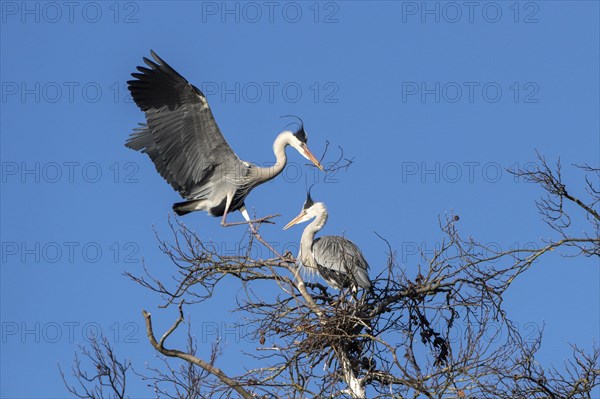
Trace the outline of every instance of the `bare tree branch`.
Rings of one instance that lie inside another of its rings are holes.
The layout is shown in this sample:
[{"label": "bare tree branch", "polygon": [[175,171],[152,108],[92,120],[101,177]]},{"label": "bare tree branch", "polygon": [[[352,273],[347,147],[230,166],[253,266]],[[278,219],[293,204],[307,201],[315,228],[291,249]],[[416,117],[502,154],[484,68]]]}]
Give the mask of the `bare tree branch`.
[{"label": "bare tree branch", "polygon": [[[546,194],[537,204],[544,221],[559,236],[542,241],[537,247],[502,250],[479,242],[459,232],[460,217],[452,214],[440,219],[441,246],[421,264],[408,265],[417,274],[411,277],[397,261],[395,252],[387,240],[388,261],[372,279],[373,291],[356,294],[350,290],[335,291],[317,281],[305,281],[290,253],[280,254],[269,247],[272,259],[255,258],[249,248],[257,241],[268,246],[257,233],[249,236],[248,246],[237,253],[225,255],[182,223],[171,224],[172,239],[168,241],[158,238],[160,248],[173,265],[173,278],[169,281],[153,276],[145,265],[141,276],[126,273],[136,283],[161,295],[164,308],[179,302],[179,317],[158,341],[155,337],[150,314],[143,310],[149,342],[160,355],[186,361],[189,368],[174,370],[165,359],[163,369],[151,368],[155,376],[145,378],[153,381],[162,396],[192,398],[240,395],[245,398],[304,398],[309,397],[396,398],[501,398],[568,399],[591,398],[593,390],[600,386],[599,351],[595,346],[590,353],[573,346],[573,355],[562,368],[544,368],[535,359],[542,342],[541,330],[535,337],[525,336],[511,320],[504,306],[504,298],[510,286],[534,265],[541,268],[543,260],[556,253],[566,256],[600,256],[600,220],[596,209],[600,192],[592,176],[599,176],[599,169],[584,165],[575,168],[584,172],[584,197],[577,196],[563,181],[560,162],[553,171],[538,154],[539,165],[531,171],[512,171],[516,175],[541,187]],[[233,310],[238,316],[236,325],[257,348],[246,353],[245,371],[238,375],[228,375],[214,366],[219,342],[214,343],[209,361],[199,359],[188,328],[188,346],[185,350],[165,349],[165,342],[184,323],[183,306],[211,300],[213,294],[225,280],[239,284],[240,290]],[[174,387],[176,394],[169,393],[163,388],[167,382]]]},{"label": "bare tree branch", "polygon": [[116,398],[121,399],[125,398],[126,382],[126,376],[127,372],[131,366],[131,362],[127,360],[121,362],[117,358],[108,340],[103,337],[90,337],[90,347],[79,346],[82,355],[91,365],[92,371],[87,371],[82,365],[80,357],[76,354],[72,368],[72,374],[77,384],[69,384],[59,364],[59,371],[64,384],[70,393],[79,398],[99,399],[106,398]]},{"label": "bare tree branch", "polygon": [[223,371],[209,363],[191,354],[177,350],[168,349],[164,347],[164,342],[177,328],[184,320],[182,307],[183,301],[179,307],[179,316],[173,325],[162,337],[160,341],[156,341],[152,327],[151,314],[144,310],[142,311],[146,324],[146,330],[148,338],[152,346],[161,354],[170,357],[176,357],[198,366],[215,376],[225,384],[240,394],[244,399],[252,399],[255,397],[243,388],[239,382],[227,376]]}]

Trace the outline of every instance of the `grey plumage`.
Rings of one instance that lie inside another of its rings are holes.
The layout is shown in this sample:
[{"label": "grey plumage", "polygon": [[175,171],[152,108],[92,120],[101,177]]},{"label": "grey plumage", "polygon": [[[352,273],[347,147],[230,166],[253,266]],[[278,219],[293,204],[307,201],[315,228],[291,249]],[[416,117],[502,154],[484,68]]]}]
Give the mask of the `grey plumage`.
[{"label": "grey plumage", "polygon": [[128,82],[130,91],[135,102],[146,115],[147,127],[138,130],[131,136],[126,145],[135,150],[141,150],[147,153],[155,164],[158,172],[184,197],[193,196],[199,185],[205,181],[218,180],[214,177],[224,176],[229,172],[243,169],[242,163],[225,140],[216,123],[203,93],[152,52],[157,63],[144,58],[144,62],[152,68],[138,67],[139,72],[131,75],[137,79]]},{"label": "grey plumage", "polygon": [[362,288],[371,289],[371,283],[368,276],[369,265],[359,249],[352,241],[340,236],[325,236],[314,239],[315,234],[326,224],[328,213],[323,202],[313,202],[309,191],[306,201],[300,214],[286,225],[284,230],[295,224],[314,219],[304,230],[301,238],[298,259],[299,265],[309,272],[316,272],[332,287],[338,289],[345,287]]},{"label": "grey plumage", "polygon": [[363,288],[370,288],[371,284],[368,275],[368,264],[359,248],[352,241],[340,236],[323,236],[314,240],[312,247],[312,251],[317,267],[319,273],[327,282],[331,286],[338,289],[343,287],[356,285]]},{"label": "grey plumage", "polygon": [[244,203],[245,198],[254,187],[278,175],[286,164],[285,147],[291,145],[320,168],[323,168],[306,147],[306,134],[302,125],[296,133],[285,131],[278,136],[273,146],[277,161],[274,167],[262,168],[239,159],[224,138],[213,116],[205,95],[152,51],[153,60],[143,58],[147,67],[138,66],[139,73],[133,73],[134,80],[128,81],[128,86],[134,101],[145,114],[147,121],[134,131],[126,143],[127,147],[148,154],[158,172],[186,201],[174,204],[173,209],[180,215],[198,210],[203,210],[214,216],[223,216],[223,225],[228,212],[240,210],[249,221]]}]

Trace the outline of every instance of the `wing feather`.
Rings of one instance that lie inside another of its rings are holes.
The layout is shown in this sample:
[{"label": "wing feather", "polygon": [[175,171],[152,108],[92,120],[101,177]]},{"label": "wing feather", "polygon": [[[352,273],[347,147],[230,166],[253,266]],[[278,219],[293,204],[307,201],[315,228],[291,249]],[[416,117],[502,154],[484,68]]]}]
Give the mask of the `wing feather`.
[{"label": "wing feather", "polygon": [[136,73],[131,74],[136,79],[128,81],[128,87],[135,102],[146,115],[147,125],[135,130],[126,143],[127,147],[147,153],[155,165],[158,172],[167,182],[185,198],[193,197],[199,192],[206,192],[206,185],[210,183],[214,185],[224,182],[224,177],[233,173],[243,173],[244,166],[224,138],[213,116],[204,94],[153,52],[151,51],[154,61],[144,57],[144,62],[149,68],[139,66]]},{"label": "wing feather", "polygon": [[319,271],[326,280],[334,280],[338,286],[342,286],[346,285],[350,276],[350,281],[364,288],[369,288],[371,285],[368,274],[369,265],[368,264],[359,248],[352,242],[344,237],[336,236],[324,236],[315,239],[312,248],[313,255],[319,269]]}]

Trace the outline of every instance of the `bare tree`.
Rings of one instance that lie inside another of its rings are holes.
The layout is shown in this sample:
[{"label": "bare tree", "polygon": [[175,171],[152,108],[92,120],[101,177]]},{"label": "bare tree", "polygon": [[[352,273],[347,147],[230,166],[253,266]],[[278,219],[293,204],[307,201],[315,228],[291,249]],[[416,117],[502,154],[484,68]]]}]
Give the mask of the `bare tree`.
[{"label": "bare tree", "polygon": [[[592,390],[600,385],[599,348],[587,353],[573,346],[573,355],[562,368],[545,369],[534,360],[542,341],[541,331],[533,341],[523,337],[503,307],[503,298],[510,285],[535,262],[559,249],[567,256],[600,256],[600,218],[595,208],[600,200],[600,190],[592,182],[600,176],[600,170],[587,165],[575,166],[585,174],[585,198],[576,197],[562,181],[560,162],[553,171],[540,155],[536,169],[512,171],[515,175],[540,185],[546,196],[536,204],[545,222],[559,234],[556,238],[542,242],[538,248],[526,248],[503,251],[482,244],[459,233],[459,216],[451,215],[441,219],[442,245],[412,279],[397,262],[395,253],[388,243],[388,263],[373,280],[373,291],[355,295],[349,291],[333,291],[320,283],[304,282],[291,253],[280,254],[271,248],[270,259],[256,259],[250,252],[224,256],[181,222],[171,224],[173,238],[169,241],[159,239],[160,247],[174,266],[173,279],[167,283],[156,277],[145,266],[143,275],[127,274],[133,281],[161,295],[163,308],[178,305],[178,318],[160,339],[156,338],[150,313],[143,311],[148,339],[156,351],[166,357],[179,359],[201,371],[198,378],[179,379],[170,367],[165,370],[153,369],[155,381],[168,380],[198,394],[194,396],[171,395],[175,397],[208,397],[279,398],[332,397],[467,398],[591,398]],[[256,366],[239,375],[232,375],[215,367],[216,348],[208,361],[198,358],[193,344],[184,350],[167,348],[167,339],[184,323],[184,307],[208,301],[224,279],[235,279],[244,287],[236,308],[240,325],[258,345],[250,360]],[[585,221],[588,231],[576,237],[570,228],[575,217]],[[275,289],[268,293],[258,294],[251,288],[259,282],[270,282]],[[252,247],[254,237],[250,235],[248,248]]]},{"label": "bare tree", "polygon": [[[544,157],[538,153],[537,155],[538,161],[532,170],[514,170],[510,172],[517,176],[523,178],[527,181],[538,184],[545,192],[544,196],[536,203],[537,208],[548,226],[557,232],[564,242],[562,244],[574,248],[573,256],[581,255],[588,256],[600,256],[600,243],[594,239],[600,237],[600,214],[595,209],[600,201],[600,168],[595,168],[588,165],[574,165],[574,167],[584,172],[585,185],[583,189],[589,199],[585,202],[568,190],[562,179],[562,167],[559,159],[554,170],[551,169]],[[571,237],[571,230],[573,223],[573,218],[585,219],[591,225],[590,232],[577,241]]]},{"label": "bare tree", "polygon": [[72,371],[72,375],[76,381],[76,385],[70,385],[67,381],[65,376],[59,364],[59,369],[61,377],[69,392],[76,397],[93,399],[114,398],[122,399],[129,396],[125,396],[126,386],[126,375],[131,366],[131,362],[127,360],[119,361],[110,344],[107,338],[103,336],[91,336],[89,347],[79,345],[79,350],[81,353],[81,357],[89,363],[91,371],[87,371],[83,365],[80,356],[76,352]]},{"label": "bare tree", "polygon": [[[142,380],[151,382],[153,388],[157,398],[184,399],[196,399],[211,398],[217,394],[221,385],[220,380],[207,370],[197,366],[192,362],[184,362],[180,364],[178,368],[174,368],[169,361],[167,357],[159,355],[160,359],[160,367],[152,367],[147,365],[147,371],[144,373],[136,373]],[[187,340],[187,345],[186,352],[195,357],[197,349],[197,344],[188,325]],[[219,340],[212,344],[211,353],[208,363],[213,368],[219,353]]]}]

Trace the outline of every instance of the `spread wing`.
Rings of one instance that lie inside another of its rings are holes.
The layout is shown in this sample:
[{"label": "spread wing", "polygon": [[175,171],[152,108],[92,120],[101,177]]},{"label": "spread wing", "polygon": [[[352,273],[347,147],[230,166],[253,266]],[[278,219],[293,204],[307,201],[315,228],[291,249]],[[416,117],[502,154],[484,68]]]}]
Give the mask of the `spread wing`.
[{"label": "spread wing", "polygon": [[339,236],[324,236],[319,238],[315,239],[312,248],[314,258],[317,263],[319,272],[325,280],[332,281],[339,287],[346,286],[350,282],[364,288],[369,288],[371,285],[368,274],[369,266],[358,247],[351,241]]},{"label": "spread wing", "polygon": [[184,197],[193,196],[195,192],[207,190],[207,186],[214,185],[225,177],[242,173],[244,166],[223,137],[210,109],[204,94],[159,57],[151,50],[151,54],[155,61],[143,58],[149,68],[140,66],[136,69],[141,73],[133,73],[134,80],[128,81],[128,87],[135,102],[141,110],[145,112],[147,124],[143,125],[135,130],[126,142],[127,147],[147,153],[162,177]]}]

